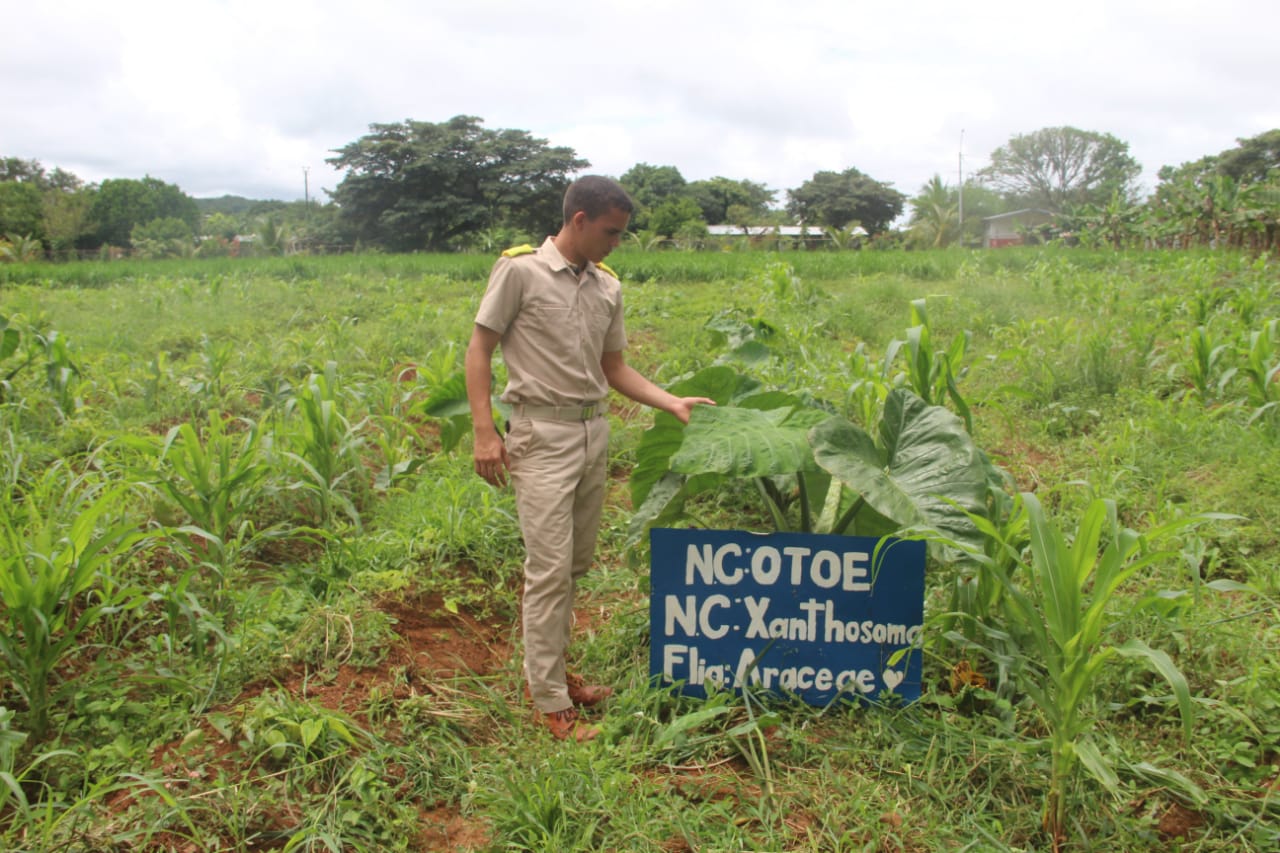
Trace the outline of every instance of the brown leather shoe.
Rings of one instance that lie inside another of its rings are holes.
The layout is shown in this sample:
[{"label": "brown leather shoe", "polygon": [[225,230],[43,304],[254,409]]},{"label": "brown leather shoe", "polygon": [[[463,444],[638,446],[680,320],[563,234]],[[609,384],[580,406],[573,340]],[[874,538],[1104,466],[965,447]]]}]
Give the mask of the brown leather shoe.
[{"label": "brown leather shoe", "polygon": [[613,695],[613,689],[607,686],[586,684],[580,676],[570,674],[565,677],[570,699],[575,705],[582,707],[589,707],[599,704]]},{"label": "brown leather shoe", "polygon": [[573,739],[578,742],[587,742],[599,735],[600,731],[597,727],[587,725],[581,722],[578,712],[573,706],[560,711],[547,713],[535,712],[535,717],[540,724],[545,726],[557,740]]},{"label": "brown leather shoe", "polygon": [[[566,676],[566,684],[571,702],[575,705],[581,707],[591,707],[604,701],[612,695],[614,691],[611,687],[599,685],[587,685],[580,676],[570,674]],[[531,692],[527,683],[524,687],[524,697],[526,701],[532,701]]]}]

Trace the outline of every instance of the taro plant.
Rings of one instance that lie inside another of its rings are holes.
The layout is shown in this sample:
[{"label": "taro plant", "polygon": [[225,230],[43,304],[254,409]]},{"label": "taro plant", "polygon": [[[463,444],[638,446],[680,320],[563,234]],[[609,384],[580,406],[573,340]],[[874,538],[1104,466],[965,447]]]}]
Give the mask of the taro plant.
[{"label": "taro plant", "polygon": [[[418,409],[423,415],[439,421],[439,436],[442,452],[451,453],[468,433],[471,427],[471,415],[466,391],[465,374],[459,371],[431,388],[427,399],[421,403]],[[495,400],[494,410],[496,415],[501,409]]]},{"label": "taro plant", "polygon": [[1090,735],[1093,707],[1099,702],[1098,679],[1104,665],[1119,656],[1141,659],[1169,683],[1182,718],[1184,737],[1190,738],[1193,706],[1187,682],[1168,654],[1135,637],[1117,643],[1109,639],[1125,617],[1114,612],[1120,587],[1142,570],[1174,553],[1152,550],[1150,542],[1199,519],[1185,518],[1143,535],[1119,525],[1114,502],[1097,498],[1087,506],[1074,533],[1059,527],[1048,517],[1036,496],[1024,492],[1019,498],[1025,513],[1030,547],[1024,551],[1020,540],[1001,542],[1007,560],[986,559],[988,569],[1003,587],[998,623],[987,627],[991,636],[1010,641],[998,651],[986,649],[992,659],[1001,658],[1010,668],[1018,690],[1026,693],[1041,714],[1048,732],[1051,768],[1042,821],[1056,849],[1064,839],[1071,792],[1078,768],[1082,766],[1113,793],[1119,784],[1116,772]]},{"label": "taro plant", "polygon": [[722,366],[708,368],[672,387],[673,394],[707,396],[718,402],[717,407],[698,407],[685,428],[672,416],[659,412],[651,429],[642,436],[631,481],[633,505],[638,507],[632,522],[633,540],[654,524],[671,523],[688,513],[691,498],[746,482],[759,494],[777,530],[881,536],[913,527],[933,530],[957,542],[981,543],[969,514],[985,515],[992,468],[955,415],[940,406],[931,406],[903,387],[889,392],[875,434],[797,395],[761,390],[757,382]]},{"label": "taro plant", "polygon": [[46,469],[19,498],[10,491],[0,498],[0,655],[14,688],[26,703],[26,727],[36,742],[48,732],[51,709],[75,683],[58,684],[57,669],[92,631],[114,613],[141,605],[146,598],[121,579],[118,566],[149,537],[132,525],[118,520],[127,493],[124,486],[107,484],[90,474],[76,474],[59,462]]}]

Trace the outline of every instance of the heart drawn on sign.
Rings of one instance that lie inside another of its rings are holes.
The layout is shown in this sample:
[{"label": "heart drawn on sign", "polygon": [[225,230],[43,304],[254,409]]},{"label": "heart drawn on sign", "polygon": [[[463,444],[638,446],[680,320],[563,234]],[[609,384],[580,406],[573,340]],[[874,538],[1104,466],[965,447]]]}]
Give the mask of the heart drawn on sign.
[{"label": "heart drawn on sign", "polygon": [[895,690],[901,684],[905,676],[904,672],[888,669],[882,673],[883,680],[887,688],[891,691]]}]

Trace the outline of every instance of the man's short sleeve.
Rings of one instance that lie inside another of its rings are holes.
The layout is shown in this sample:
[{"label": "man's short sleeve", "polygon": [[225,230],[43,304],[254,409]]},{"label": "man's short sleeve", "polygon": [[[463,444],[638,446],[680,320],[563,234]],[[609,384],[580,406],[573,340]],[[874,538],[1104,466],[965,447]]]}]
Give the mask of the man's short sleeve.
[{"label": "man's short sleeve", "polygon": [[625,330],[624,307],[622,297],[619,293],[617,306],[605,335],[602,348],[602,352],[619,352],[625,350],[627,346],[627,339]]},{"label": "man's short sleeve", "polygon": [[516,267],[510,258],[503,257],[496,262],[491,272],[487,286],[475,319],[475,323],[501,334],[505,332],[519,311],[522,297],[522,286]]}]

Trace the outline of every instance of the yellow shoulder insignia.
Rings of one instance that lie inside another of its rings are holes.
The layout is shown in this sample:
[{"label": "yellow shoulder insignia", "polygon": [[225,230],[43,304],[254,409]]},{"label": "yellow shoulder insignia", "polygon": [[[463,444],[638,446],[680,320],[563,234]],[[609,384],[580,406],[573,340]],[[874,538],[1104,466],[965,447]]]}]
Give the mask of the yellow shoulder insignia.
[{"label": "yellow shoulder insignia", "polygon": [[620,281],[620,276],[611,268],[602,262],[597,262],[596,266],[611,276]]},{"label": "yellow shoulder insignia", "polygon": [[521,245],[512,247],[505,250],[501,253],[503,257],[511,258],[535,252],[535,248],[529,244],[523,244]]}]

